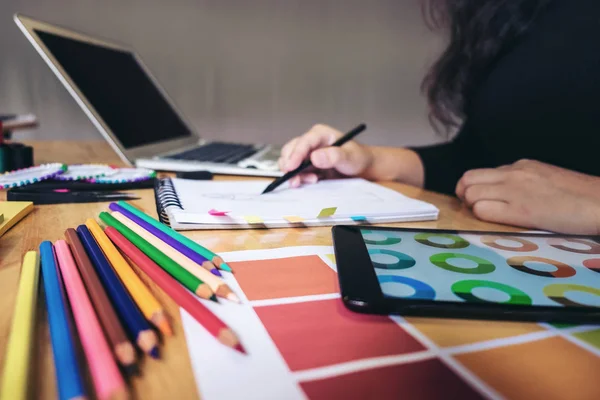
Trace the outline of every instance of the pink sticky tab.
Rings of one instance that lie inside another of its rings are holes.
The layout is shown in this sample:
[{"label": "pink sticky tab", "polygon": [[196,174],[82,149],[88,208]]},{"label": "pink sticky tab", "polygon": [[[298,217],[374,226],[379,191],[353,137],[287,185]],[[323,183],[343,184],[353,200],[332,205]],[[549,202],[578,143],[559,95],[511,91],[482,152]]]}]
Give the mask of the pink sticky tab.
[{"label": "pink sticky tab", "polygon": [[227,216],[228,212],[229,211],[220,211],[213,209],[212,209],[208,211],[208,214],[214,216]]}]

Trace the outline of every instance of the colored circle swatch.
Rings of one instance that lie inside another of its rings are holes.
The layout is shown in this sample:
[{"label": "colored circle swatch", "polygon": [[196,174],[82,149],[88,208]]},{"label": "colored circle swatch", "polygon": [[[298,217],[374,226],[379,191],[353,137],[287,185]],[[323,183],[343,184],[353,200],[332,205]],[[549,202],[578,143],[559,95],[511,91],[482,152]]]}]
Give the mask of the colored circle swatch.
[{"label": "colored circle swatch", "polygon": [[394,257],[397,260],[391,263],[386,263],[375,261],[371,258],[372,263],[375,268],[396,270],[401,269],[406,269],[414,266],[416,262],[413,258],[403,253],[395,251],[383,249],[371,249],[368,251],[370,255],[382,254]]},{"label": "colored circle swatch", "polygon": [[[553,247],[557,249],[573,253],[582,254],[594,254],[592,255],[600,254],[600,244],[589,240],[579,239],[552,238],[548,240],[548,244]],[[582,245],[589,247],[586,249],[581,249],[570,247],[565,245],[565,243],[572,243]]]},{"label": "colored circle swatch", "polygon": [[590,259],[583,261],[583,265],[587,268],[595,272],[596,272],[600,273],[600,258],[596,258],[594,259]]},{"label": "colored circle swatch", "polygon": [[573,301],[569,299],[564,296],[566,292],[580,292],[600,296],[600,289],[594,288],[588,286],[573,284],[553,284],[546,286],[543,290],[545,295],[550,299],[554,301],[559,304],[566,306],[587,307],[592,307],[589,305]]},{"label": "colored circle swatch", "polygon": [[[460,249],[465,248],[469,246],[469,242],[459,236],[450,234],[423,233],[419,233],[413,238],[419,243],[431,247],[449,249]],[[435,238],[449,240],[453,243],[445,244],[437,243],[431,240]]]},{"label": "colored circle swatch", "polygon": [[[372,245],[392,245],[400,243],[402,239],[399,237],[394,236],[395,232],[377,231],[367,230],[363,230],[362,232],[364,243]],[[386,238],[379,240],[365,238],[366,234],[375,234],[382,235]]]},{"label": "colored circle swatch", "polygon": [[[508,236],[504,236],[486,235],[481,237],[481,242],[486,245],[495,249],[511,251],[518,252],[529,252],[537,250],[539,247],[538,245],[530,241],[518,237]],[[521,245],[518,247],[507,246],[497,243],[500,240],[504,240],[514,242]]]},{"label": "colored circle swatch", "polygon": [[479,280],[467,280],[454,283],[451,288],[453,293],[460,298],[468,302],[483,303],[497,303],[476,296],[472,293],[475,288],[488,288],[498,290],[503,292],[510,296],[508,300],[500,303],[504,304],[531,305],[532,301],[528,295],[520,290],[508,285],[496,282]]},{"label": "colored circle swatch", "polygon": [[[512,257],[507,260],[509,266],[515,269],[528,274],[544,277],[557,278],[565,278],[573,276],[576,274],[576,270],[567,264],[554,260],[540,257],[530,256],[519,256],[515,257]],[[528,262],[537,262],[551,265],[557,268],[555,271],[542,271],[536,270],[525,265]]]},{"label": "colored circle swatch", "polygon": [[[439,268],[455,272],[469,274],[485,274],[493,272],[495,268],[494,264],[482,258],[466,254],[452,253],[439,253],[441,254],[436,254],[430,257],[430,261]],[[448,263],[447,259],[462,259],[472,261],[478,264],[473,268],[467,268],[455,266]]]},{"label": "colored circle swatch", "polygon": [[418,280],[406,277],[394,275],[379,275],[378,278],[380,284],[389,283],[396,283],[406,285],[414,289],[415,293],[410,296],[390,296],[395,297],[410,299],[433,300],[436,294],[434,289],[430,286]]}]

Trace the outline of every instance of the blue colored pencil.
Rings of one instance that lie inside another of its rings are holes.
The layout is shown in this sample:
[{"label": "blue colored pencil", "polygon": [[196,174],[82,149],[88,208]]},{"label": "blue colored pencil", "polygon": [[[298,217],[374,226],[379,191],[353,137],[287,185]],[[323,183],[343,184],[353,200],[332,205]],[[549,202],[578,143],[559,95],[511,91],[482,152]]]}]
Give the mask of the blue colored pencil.
[{"label": "blue colored pencil", "polygon": [[80,225],[77,229],[78,234],[83,245],[110,299],[125,328],[140,348],[154,358],[159,358],[158,347],[158,338],[148,322],[144,317],[111,266],[108,260],[95,240],[88,228],[84,225]]},{"label": "blue colored pencil", "polygon": [[45,291],[49,325],[57,385],[60,400],[86,399],[86,395],[80,368],[78,365],[72,325],[62,278],[59,272],[52,243],[44,240],[40,245],[42,275]]}]

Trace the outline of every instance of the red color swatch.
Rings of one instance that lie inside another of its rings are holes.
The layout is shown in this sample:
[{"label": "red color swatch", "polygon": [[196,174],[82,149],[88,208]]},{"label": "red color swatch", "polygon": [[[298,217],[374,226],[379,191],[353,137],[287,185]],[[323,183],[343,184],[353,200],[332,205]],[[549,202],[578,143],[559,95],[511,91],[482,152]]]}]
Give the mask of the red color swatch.
[{"label": "red color swatch", "polygon": [[339,292],[336,273],[316,255],[275,259],[228,263],[235,272],[235,277],[249,300],[259,300],[333,293]]},{"label": "red color swatch", "polygon": [[358,314],[347,310],[339,299],[271,306],[255,307],[256,312],[291,370],[296,371],[373,357],[405,354],[424,350],[424,347],[398,325],[386,316]]},{"label": "red color swatch", "polygon": [[438,359],[417,362],[367,370],[316,381],[304,382],[300,384],[302,388],[310,400],[348,399],[401,400],[445,399],[459,399],[464,400],[484,398],[462,380],[451,370]]}]

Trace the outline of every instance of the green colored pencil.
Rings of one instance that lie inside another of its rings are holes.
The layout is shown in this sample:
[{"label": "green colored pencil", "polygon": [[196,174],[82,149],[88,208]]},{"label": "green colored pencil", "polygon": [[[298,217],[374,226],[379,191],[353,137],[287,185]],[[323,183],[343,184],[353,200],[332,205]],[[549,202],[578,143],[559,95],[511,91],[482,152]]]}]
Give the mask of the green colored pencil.
[{"label": "green colored pencil", "polygon": [[179,241],[192,250],[214,263],[218,268],[228,272],[232,272],[232,269],[224,262],[222,258],[210,250],[200,245],[157,220],[151,217],[135,207],[123,201],[119,201],[118,204],[155,227],[164,233]]},{"label": "green colored pencil", "polygon": [[104,223],[114,228],[118,231],[133,244],[160,266],[184,286],[191,291],[195,293],[200,297],[218,302],[216,297],[208,285],[182,267],[159,250],[120,222],[107,212],[102,212],[99,216]]}]

